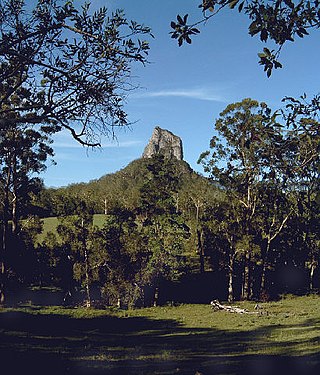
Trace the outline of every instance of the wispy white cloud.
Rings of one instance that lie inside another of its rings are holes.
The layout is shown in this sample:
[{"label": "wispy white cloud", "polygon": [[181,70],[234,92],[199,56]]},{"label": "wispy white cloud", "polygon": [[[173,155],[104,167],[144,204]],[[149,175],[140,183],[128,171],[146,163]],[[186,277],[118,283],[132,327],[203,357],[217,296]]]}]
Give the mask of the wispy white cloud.
[{"label": "wispy white cloud", "polygon": [[56,162],[63,161],[79,162],[80,159],[82,163],[83,161],[79,156],[78,154],[67,153],[63,152],[59,152],[55,154],[54,159]]},{"label": "wispy white cloud", "polygon": [[116,142],[118,141],[111,142],[105,143],[107,144],[102,143],[102,148],[113,148],[117,147],[122,148],[126,148],[131,147],[142,144],[142,141],[138,140],[133,140],[131,141],[122,141]]},{"label": "wispy white cloud", "polygon": [[[61,135],[55,137],[53,144],[53,148],[56,149],[81,149],[86,150],[86,147],[82,145],[72,138],[70,134],[59,134]],[[115,139],[114,140],[106,139],[102,139],[101,142],[102,149],[107,148],[127,148],[136,146],[141,144],[143,142],[140,140],[133,140],[123,141]]]},{"label": "wispy white cloud", "polygon": [[160,97],[176,97],[193,99],[207,101],[224,102],[226,101],[221,94],[217,94],[212,90],[205,88],[192,88],[188,89],[172,89],[155,91],[147,92],[140,94],[134,95],[135,98],[153,98]]},{"label": "wispy white cloud", "polygon": [[59,164],[60,162],[75,163],[74,165],[77,166],[81,165],[80,169],[86,166],[95,166],[101,164],[105,165],[108,163],[113,163],[117,162],[122,161],[128,162],[134,159],[134,157],[127,154],[121,155],[111,155],[107,154],[105,155],[101,153],[101,155],[91,154],[71,154],[58,152],[54,158],[55,161]]},{"label": "wispy white cloud", "polygon": [[75,141],[71,142],[55,141],[54,142],[52,145],[54,149],[58,148],[73,149],[81,149],[84,147]]}]

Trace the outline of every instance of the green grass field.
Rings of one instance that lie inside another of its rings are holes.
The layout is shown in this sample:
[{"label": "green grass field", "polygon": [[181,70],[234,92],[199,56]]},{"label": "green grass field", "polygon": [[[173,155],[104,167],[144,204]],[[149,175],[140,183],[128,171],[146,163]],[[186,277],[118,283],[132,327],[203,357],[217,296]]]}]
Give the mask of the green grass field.
[{"label": "green grass field", "polygon": [[[45,238],[48,232],[51,232],[55,233],[59,222],[57,217],[49,217],[42,219],[43,223],[43,232],[39,235],[37,239],[38,243],[41,243]],[[102,227],[105,221],[105,215],[103,214],[97,214],[93,215],[93,223],[99,227]]]},{"label": "green grass field", "polygon": [[[46,307],[28,306],[12,309],[0,309],[0,354],[2,358],[1,367],[7,366],[12,374],[49,374],[188,374],[192,375],[227,374],[320,374],[320,296],[308,296],[306,297],[288,297],[276,302],[262,303],[260,314],[237,314],[220,311],[214,312],[209,305],[186,305],[130,310],[126,311],[113,309],[101,310],[71,309],[56,307]],[[254,302],[241,302],[236,304],[254,312]]]}]

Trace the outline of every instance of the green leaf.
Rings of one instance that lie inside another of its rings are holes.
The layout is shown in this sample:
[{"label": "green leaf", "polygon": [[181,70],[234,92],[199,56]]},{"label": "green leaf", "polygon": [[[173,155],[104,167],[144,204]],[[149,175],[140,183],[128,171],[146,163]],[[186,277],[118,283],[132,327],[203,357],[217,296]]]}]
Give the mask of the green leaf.
[{"label": "green leaf", "polygon": [[269,78],[270,77],[272,72],[272,68],[270,67],[268,67],[267,70],[267,77]]},{"label": "green leaf", "polygon": [[282,64],[280,62],[276,61],[274,61],[274,65],[275,69],[280,68],[282,68]]},{"label": "green leaf", "polygon": [[241,13],[242,10],[244,5],[244,1],[241,3],[240,4],[238,8],[239,13]]},{"label": "green leaf", "polygon": [[188,35],[186,35],[185,39],[188,44],[191,44],[192,42],[192,41]]},{"label": "green leaf", "polygon": [[255,21],[251,23],[249,27],[249,34],[252,36],[256,35],[256,34],[261,31],[259,30],[261,29],[258,23],[258,22]]},{"label": "green leaf", "polygon": [[297,30],[297,35],[301,38],[302,38],[306,35],[310,35],[309,34],[305,28],[301,27]]},{"label": "green leaf", "polygon": [[269,49],[265,47],[263,50],[266,55],[271,56],[271,53]]},{"label": "green leaf", "polygon": [[190,30],[192,33],[193,34],[200,33],[200,32],[197,28],[193,28]]},{"label": "green leaf", "polygon": [[185,24],[181,16],[179,15],[177,15],[177,19],[180,25],[184,25]]},{"label": "green leaf", "polygon": [[266,42],[268,38],[268,34],[269,35],[267,30],[266,29],[262,29],[260,35],[261,42],[262,41]]}]

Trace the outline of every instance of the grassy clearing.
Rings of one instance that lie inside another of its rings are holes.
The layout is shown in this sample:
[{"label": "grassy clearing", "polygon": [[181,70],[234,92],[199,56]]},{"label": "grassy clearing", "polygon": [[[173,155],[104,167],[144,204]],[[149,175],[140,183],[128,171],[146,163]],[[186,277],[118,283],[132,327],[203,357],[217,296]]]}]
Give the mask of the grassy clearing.
[{"label": "grassy clearing", "polygon": [[[276,374],[280,373],[301,374],[315,374],[320,372],[320,297],[315,296],[285,298],[280,301],[261,304],[261,314],[234,314],[220,311],[214,313],[208,305],[182,305],[124,311],[115,309],[101,310],[69,309],[58,307],[45,307],[29,306],[12,309],[0,310],[0,349],[6,365],[10,366],[11,373],[21,373],[20,364],[25,369],[31,366],[33,373],[80,374],[92,373],[96,374],[197,374]],[[236,304],[254,312],[254,303],[242,302]]]},{"label": "grassy clearing", "polygon": [[[41,243],[45,238],[48,232],[52,232],[55,233],[58,225],[59,225],[59,221],[57,217],[49,217],[42,219],[43,223],[43,231],[38,237],[36,242]],[[93,224],[99,227],[103,227],[105,220],[105,215],[103,214],[97,214],[93,215]]]}]

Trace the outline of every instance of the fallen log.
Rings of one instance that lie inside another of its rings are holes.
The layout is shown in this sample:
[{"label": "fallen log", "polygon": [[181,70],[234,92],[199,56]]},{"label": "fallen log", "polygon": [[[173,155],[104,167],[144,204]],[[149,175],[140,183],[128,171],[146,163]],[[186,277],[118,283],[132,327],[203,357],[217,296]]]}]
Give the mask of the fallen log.
[{"label": "fallen log", "polygon": [[250,312],[249,310],[237,307],[238,306],[233,306],[225,305],[221,304],[218,300],[214,300],[212,301],[211,302],[211,306],[214,311],[218,311],[220,310],[229,312],[233,313],[246,314],[259,314],[259,312]]}]

